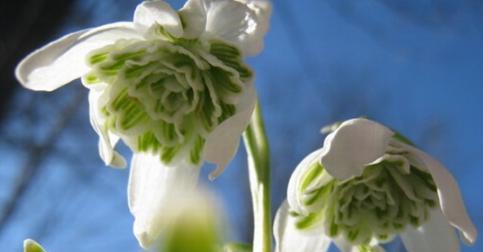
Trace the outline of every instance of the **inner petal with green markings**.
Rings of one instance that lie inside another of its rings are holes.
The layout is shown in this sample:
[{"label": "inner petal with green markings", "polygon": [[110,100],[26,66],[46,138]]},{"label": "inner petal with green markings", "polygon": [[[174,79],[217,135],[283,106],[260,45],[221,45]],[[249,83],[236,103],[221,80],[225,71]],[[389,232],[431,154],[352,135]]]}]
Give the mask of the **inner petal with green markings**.
[{"label": "inner petal with green markings", "polygon": [[308,214],[293,213],[297,218],[297,228],[305,229],[323,226],[326,234],[331,237],[342,236],[353,244],[365,246],[375,239],[379,241],[390,241],[394,236],[401,232],[409,225],[418,227],[428,220],[431,209],[438,205],[437,189],[431,175],[418,167],[411,165],[404,153],[388,153],[376,162],[366,167],[362,175],[343,181],[333,178],[324,168],[318,160],[312,163],[305,174],[301,179],[298,190],[302,192],[301,201]]},{"label": "inner petal with green markings", "polygon": [[241,53],[236,47],[220,41],[204,42],[173,37],[160,26],[155,27],[154,38],[149,40],[121,40],[116,43],[94,51],[87,58],[92,70],[82,79],[85,85],[94,89],[99,88],[102,92],[100,108],[104,129],[120,136],[131,149],[142,152],[157,152],[163,162],[169,163],[178,157],[189,157],[191,164],[200,164],[206,137],[221,123],[236,114],[241,97],[252,77],[251,70],[243,63]]}]

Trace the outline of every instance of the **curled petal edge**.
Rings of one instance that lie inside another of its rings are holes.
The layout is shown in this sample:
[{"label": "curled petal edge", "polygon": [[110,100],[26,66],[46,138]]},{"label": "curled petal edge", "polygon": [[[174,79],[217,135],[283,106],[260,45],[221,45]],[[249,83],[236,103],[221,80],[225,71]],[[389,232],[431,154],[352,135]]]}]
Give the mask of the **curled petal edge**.
[{"label": "curled petal edge", "polygon": [[16,77],[24,87],[37,91],[52,91],[80,77],[89,71],[85,59],[88,53],[93,50],[115,42],[119,39],[141,38],[142,37],[134,28],[133,24],[129,22],[118,22],[98,27],[82,30],[64,36],[31,53],[22,60],[17,66],[15,72]]},{"label": "curled petal edge", "polygon": [[250,84],[243,95],[240,99],[241,103],[237,107],[237,113],[216,127],[212,133],[207,137],[203,155],[204,159],[205,160],[216,165],[216,169],[210,174],[209,178],[212,180],[221,174],[226,166],[234,157],[238,149],[240,139],[243,132],[247,127],[249,123],[255,107],[257,98],[256,91],[253,85]]},{"label": "curled petal edge", "polygon": [[110,166],[116,168],[125,168],[127,163],[123,156],[116,151],[115,152],[115,147],[118,141],[119,141],[119,137],[111,133],[104,129],[101,122],[102,120],[99,114],[99,101],[101,94],[100,92],[93,90],[89,91],[89,113],[91,125],[99,137],[99,141],[98,145],[100,157],[104,161],[105,165]]},{"label": "curled petal edge", "polygon": [[290,204],[291,209],[298,213],[307,214],[309,213],[302,202],[304,197],[300,194],[304,193],[300,191],[302,180],[304,176],[310,167],[310,163],[317,162],[320,158],[320,156],[323,151],[322,149],[318,149],[307,156],[298,164],[290,178],[287,191],[287,199],[289,206]]},{"label": "curled petal edge", "polygon": [[477,238],[477,231],[468,214],[458,185],[452,174],[439,162],[426,153],[412,146],[402,143],[398,143],[402,145],[414,155],[416,159],[421,161],[432,176],[435,183],[438,189],[438,195],[442,212],[449,222],[449,223],[460,231],[464,242],[468,244],[474,244]]}]

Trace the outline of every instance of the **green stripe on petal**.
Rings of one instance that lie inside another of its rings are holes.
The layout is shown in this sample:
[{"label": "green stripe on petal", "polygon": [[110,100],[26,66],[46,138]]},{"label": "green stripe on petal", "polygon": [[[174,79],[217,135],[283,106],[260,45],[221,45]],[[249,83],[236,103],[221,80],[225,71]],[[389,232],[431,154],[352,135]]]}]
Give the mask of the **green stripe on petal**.
[{"label": "green stripe on petal", "polygon": [[204,145],[206,141],[205,139],[199,136],[198,136],[195,141],[190,152],[190,158],[192,163],[195,164],[199,163],[201,160],[201,156]]}]

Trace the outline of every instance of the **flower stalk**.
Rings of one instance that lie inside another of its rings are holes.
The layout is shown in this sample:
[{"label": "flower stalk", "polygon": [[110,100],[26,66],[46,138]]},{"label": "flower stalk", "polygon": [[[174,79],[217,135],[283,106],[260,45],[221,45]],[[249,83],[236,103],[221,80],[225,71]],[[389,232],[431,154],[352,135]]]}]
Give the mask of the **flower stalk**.
[{"label": "flower stalk", "polygon": [[264,125],[260,104],[258,102],[252,116],[251,121],[243,136],[248,157],[248,163],[250,187],[252,199],[254,218],[254,229],[253,252],[271,252],[272,241],[271,236],[271,219],[270,168],[269,147]]}]

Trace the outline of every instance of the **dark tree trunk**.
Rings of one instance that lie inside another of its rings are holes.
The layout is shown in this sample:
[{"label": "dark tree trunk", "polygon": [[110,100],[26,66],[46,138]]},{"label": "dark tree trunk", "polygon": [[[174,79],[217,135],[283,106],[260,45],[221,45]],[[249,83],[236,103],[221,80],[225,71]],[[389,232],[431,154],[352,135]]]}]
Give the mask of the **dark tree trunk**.
[{"label": "dark tree trunk", "polygon": [[46,43],[57,30],[69,12],[74,0],[2,0],[0,3],[0,123],[7,113],[9,105],[16,89],[20,86],[14,75],[14,70],[17,63],[31,51]]}]

